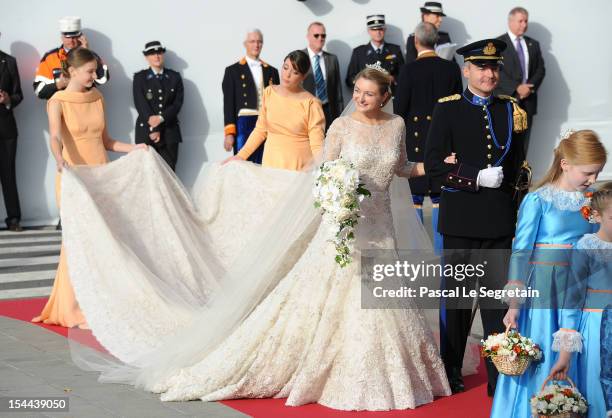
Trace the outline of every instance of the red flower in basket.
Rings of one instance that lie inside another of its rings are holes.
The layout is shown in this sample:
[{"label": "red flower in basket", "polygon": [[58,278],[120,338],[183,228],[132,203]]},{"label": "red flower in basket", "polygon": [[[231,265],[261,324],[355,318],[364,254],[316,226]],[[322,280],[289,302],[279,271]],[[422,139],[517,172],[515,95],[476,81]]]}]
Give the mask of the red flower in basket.
[{"label": "red flower in basket", "polygon": [[574,392],[569,388],[567,388],[563,390],[563,394],[569,397],[573,396],[574,394]]}]

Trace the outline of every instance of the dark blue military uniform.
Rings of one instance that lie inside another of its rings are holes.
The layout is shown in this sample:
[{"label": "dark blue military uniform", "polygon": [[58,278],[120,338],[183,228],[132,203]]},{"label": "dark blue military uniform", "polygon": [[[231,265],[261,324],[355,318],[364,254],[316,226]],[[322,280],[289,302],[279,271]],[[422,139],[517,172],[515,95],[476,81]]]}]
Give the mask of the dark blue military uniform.
[{"label": "dark blue military uniform", "polygon": [[[468,88],[463,93],[440,99],[434,110],[425,150],[425,170],[430,177],[442,185],[438,230],[443,236],[446,262],[451,265],[487,263],[485,276],[479,279],[464,280],[453,276],[442,281],[442,287],[453,289],[457,287],[499,289],[506,282],[507,264],[517,218],[517,204],[515,186],[524,158],[523,133],[526,128],[526,114],[518,106],[515,99],[505,96],[484,98],[473,94]],[[441,352],[451,387],[454,392],[463,390],[461,366],[473,317],[472,298],[441,298]],[[464,56],[465,61],[481,67],[491,67],[498,72],[502,51],[506,45],[498,40],[484,40],[466,46],[456,51]],[[485,337],[495,332],[503,332],[504,304],[482,298],[478,301]],[[478,187],[479,171],[489,167],[503,167],[503,182],[499,188]],[[487,361],[488,393],[493,395],[497,378],[497,369]],[[444,163],[444,158],[454,152],[457,158],[457,164]]]},{"label": "dark blue military uniform", "polygon": [[[151,68],[135,73],[133,84],[133,94],[135,106],[138,112],[135,130],[135,143],[145,143],[155,148],[173,170],[175,169],[178,156],[178,145],[182,140],[178,117],[179,112],[183,104],[184,92],[182,77],[178,72],[165,68],[161,74],[157,75]],[[148,123],[149,116],[160,115],[165,120],[155,128],[150,127]],[[159,143],[153,143],[148,136],[153,132],[160,132],[161,137]]]},{"label": "dark blue military uniform", "polygon": [[[406,125],[406,148],[409,161],[423,162],[427,136],[432,117],[434,107],[439,98],[448,96],[454,93],[462,93],[462,84],[460,70],[456,63],[440,58],[433,51],[423,53],[416,61],[403,65],[400,71],[394,103],[394,113],[403,117]],[[423,212],[422,207],[425,196],[429,195],[432,203],[432,228],[434,232],[434,248],[438,251],[442,251],[442,239],[437,231],[439,198],[441,185],[438,181],[433,184],[428,176],[421,176],[409,179],[414,205],[418,215],[423,221]]]},{"label": "dark blue military uniform", "polygon": [[[385,42],[380,53],[377,53],[371,43],[359,46],[353,50],[350,62],[348,67],[346,79],[346,84],[352,91],[355,80],[355,76],[369,64],[370,65],[378,63],[391,75],[396,79],[399,74],[400,68],[404,62],[403,53],[398,45]],[[395,92],[395,81],[392,85],[392,92]]]},{"label": "dark blue military uniform", "polygon": [[[255,126],[257,116],[251,116],[239,117],[238,115],[241,109],[258,110],[258,90],[245,57],[238,62],[226,67],[222,84],[224,104],[224,135],[234,135],[236,138],[233,149],[235,155],[242,148]],[[262,89],[270,85],[279,84],[279,74],[277,69],[262,61],[262,68],[263,82]],[[249,157],[249,161],[260,163],[263,155],[264,143]]]}]

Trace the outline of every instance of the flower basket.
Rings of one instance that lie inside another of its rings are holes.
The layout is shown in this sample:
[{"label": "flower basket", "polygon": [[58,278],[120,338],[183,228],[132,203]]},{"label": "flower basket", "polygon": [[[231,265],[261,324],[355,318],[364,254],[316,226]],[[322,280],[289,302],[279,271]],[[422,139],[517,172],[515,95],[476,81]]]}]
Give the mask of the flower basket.
[{"label": "flower basket", "polygon": [[500,373],[511,376],[518,376],[523,374],[530,365],[533,360],[539,360],[542,354],[540,348],[530,339],[522,336],[516,331],[510,329],[509,324],[503,334],[494,334],[481,342],[481,350],[483,357],[489,357]]},{"label": "flower basket", "polygon": [[544,382],[539,393],[531,398],[531,403],[532,413],[534,417],[543,418],[583,418],[588,410],[588,405],[586,400],[576,388],[573,382],[569,377],[566,379],[570,384],[570,386],[553,383],[551,386],[546,386],[552,380],[549,376]]}]

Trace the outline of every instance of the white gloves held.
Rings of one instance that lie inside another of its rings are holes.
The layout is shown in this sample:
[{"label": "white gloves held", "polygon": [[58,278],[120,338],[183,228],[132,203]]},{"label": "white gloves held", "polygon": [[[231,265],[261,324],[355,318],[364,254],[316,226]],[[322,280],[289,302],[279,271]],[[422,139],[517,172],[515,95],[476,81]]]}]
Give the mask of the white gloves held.
[{"label": "white gloves held", "polygon": [[504,176],[502,167],[490,167],[479,171],[477,179],[477,183],[480,187],[495,188],[499,188],[502,182]]}]

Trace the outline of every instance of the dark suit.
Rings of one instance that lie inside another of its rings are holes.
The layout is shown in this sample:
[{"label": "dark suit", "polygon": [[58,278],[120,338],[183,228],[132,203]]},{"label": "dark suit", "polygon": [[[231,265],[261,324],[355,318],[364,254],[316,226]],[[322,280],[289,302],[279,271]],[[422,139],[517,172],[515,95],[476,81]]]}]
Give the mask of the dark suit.
[{"label": "dark suit", "polygon": [[[415,38],[413,33],[407,38],[406,49],[406,57],[405,62],[410,63],[415,61],[417,57],[417,51],[414,42]],[[438,31],[438,35],[439,39],[436,45],[441,45],[447,43],[451,43],[450,35],[446,32],[442,31]]]},{"label": "dark suit", "polygon": [[400,68],[404,63],[403,53],[398,45],[384,42],[382,51],[379,55],[370,43],[354,48],[352,54],[348,68],[345,81],[347,86],[352,90],[355,82],[355,76],[369,64],[374,64],[377,62],[395,78],[395,82],[391,85],[394,94]]},{"label": "dark suit", "polygon": [[[342,113],[344,106],[342,88],[339,65],[336,55],[323,51],[323,57],[325,69],[325,81],[327,90],[328,102],[323,105],[326,121],[326,131],[333,121]],[[316,89],[312,65],[303,83],[303,88],[316,96]],[[309,55],[308,49],[302,51]]]},{"label": "dark suit", "polygon": [[[444,249],[449,252],[444,257],[449,264],[473,264],[484,256],[488,263],[486,276],[478,281],[478,285],[493,289],[502,288],[505,281],[508,255],[499,250],[510,249],[515,230],[517,209],[514,197],[513,183],[524,158],[522,134],[513,133],[513,109],[509,100],[493,97],[487,106],[472,104],[473,95],[467,88],[463,93],[436,104],[428,136],[425,155],[425,170],[434,181],[443,185],[441,196],[438,229],[443,235]],[[460,371],[468,335],[471,327],[471,298],[468,308],[462,299],[443,298],[441,310],[441,353],[450,379],[454,379]],[[483,297],[479,302],[485,336],[503,331],[502,320],[505,312],[501,304],[483,306]],[[503,166],[504,180],[499,188],[477,187],[477,179],[479,171],[490,166]],[[456,286],[475,287],[475,279],[461,281],[450,277],[442,285],[453,290]],[[498,373],[492,364],[487,363],[489,390],[494,390]],[[457,154],[458,164],[446,164],[443,159],[453,152]],[[498,250],[493,256],[489,250]]]},{"label": "dark suit", "polygon": [[[243,118],[243,123],[239,123],[238,115],[241,109],[247,109],[258,110],[258,91],[246,58],[242,58],[240,61],[226,67],[222,83],[224,114],[224,135],[235,135],[233,150],[235,155],[244,144],[255,125],[256,116]],[[279,84],[280,80],[278,70],[261,60],[263,82],[262,89],[270,85]],[[249,157],[249,161],[260,163],[263,152],[263,144]]]},{"label": "dark suit", "polygon": [[[527,151],[530,131],[533,117],[537,112],[537,92],[545,76],[545,67],[539,43],[532,38],[525,36],[524,37],[529,57],[527,84],[534,84],[533,91],[525,100],[519,100],[520,106],[527,112],[528,120],[528,130],[525,134],[525,154]],[[500,72],[500,83],[494,94],[503,94],[516,97],[518,100],[518,94],[515,89],[522,83],[523,76],[518,55],[515,47],[507,32],[497,38],[507,43],[507,47],[502,53],[504,64]]]},{"label": "dark suit", "polygon": [[[134,74],[133,93],[134,103],[138,113],[135,130],[135,143],[145,143],[155,148],[173,170],[175,169],[178,156],[178,144],[183,141],[179,125],[178,114],[183,104],[184,90],[181,75],[177,72],[167,68],[163,68],[163,73],[158,76],[150,68]],[[155,128],[150,127],[148,123],[149,116],[159,115],[163,117],[163,122]],[[159,143],[153,143],[148,135],[153,132],[160,132],[160,139]]]},{"label": "dark suit", "polygon": [[23,98],[18,70],[15,58],[0,50],[0,89],[7,93],[10,97],[10,104],[8,108],[5,103],[0,104],[0,176],[7,215],[6,221],[7,225],[17,223],[19,223],[21,216],[16,180],[15,166],[18,132],[15,118],[13,114],[13,109],[20,104]]}]

